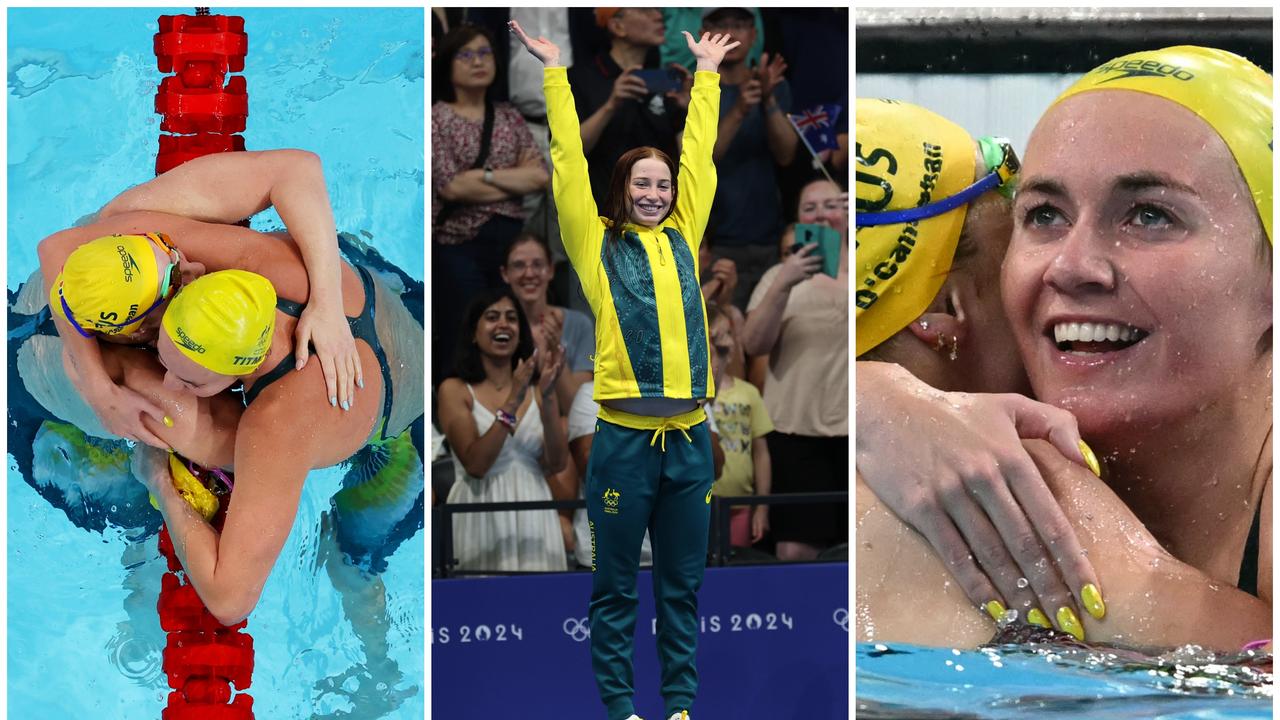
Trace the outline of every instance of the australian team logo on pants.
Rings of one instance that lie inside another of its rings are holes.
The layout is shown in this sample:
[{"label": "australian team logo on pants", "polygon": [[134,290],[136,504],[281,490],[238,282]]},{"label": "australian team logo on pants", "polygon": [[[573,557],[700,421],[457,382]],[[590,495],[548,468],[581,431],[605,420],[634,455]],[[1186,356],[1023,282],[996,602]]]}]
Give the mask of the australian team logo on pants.
[{"label": "australian team logo on pants", "polygon": [[620,502],[620,492],[608,487],[602,497],[604,513],[617,514]]}]

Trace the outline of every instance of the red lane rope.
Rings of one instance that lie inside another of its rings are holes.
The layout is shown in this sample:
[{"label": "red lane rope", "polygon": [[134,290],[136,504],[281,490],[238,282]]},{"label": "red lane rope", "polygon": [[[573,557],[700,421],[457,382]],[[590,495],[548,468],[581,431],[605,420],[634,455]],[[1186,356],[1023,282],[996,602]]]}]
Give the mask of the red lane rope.
[{"label": "red lane rope", "polygon": [[[236,16],[208,15],[208,8],[197,8],[197,15],[161,16],[153,44],[160,72],[172,74],[162,79],[155,98],[155,111],[163,117],[160,136],[156,163],[157,176],[189,160],[211,153],[245,150],[243,135],[249,106],[244,76],[227,77],[229,72],[242,72],[248,47],[243,18]],[[247,621],[226,628],[209,612],[186,579],[166,526],[161,528],[159,547],[168,564],[159,595],[158,611],[166,639],[162,666],[172,690],[161,720],[253,720],[252,697],[244,692],[250,686],[254,660],[252,636],[243,631]],[[220,531],[225,514],[225,502],[212,522]]]}]

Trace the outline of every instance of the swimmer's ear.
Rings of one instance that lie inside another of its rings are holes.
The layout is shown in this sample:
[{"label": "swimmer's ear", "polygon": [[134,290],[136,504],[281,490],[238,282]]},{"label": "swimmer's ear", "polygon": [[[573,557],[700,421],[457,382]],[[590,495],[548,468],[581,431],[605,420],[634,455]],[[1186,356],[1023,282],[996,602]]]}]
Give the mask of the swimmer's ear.
[{"label": "swimmer's ear", "polygon": [[938,295],[928,310],[907,326],[918,340],[932,348],[950,347],[963,342],[967,336],[968,322],[960,292],[949,282]]}]

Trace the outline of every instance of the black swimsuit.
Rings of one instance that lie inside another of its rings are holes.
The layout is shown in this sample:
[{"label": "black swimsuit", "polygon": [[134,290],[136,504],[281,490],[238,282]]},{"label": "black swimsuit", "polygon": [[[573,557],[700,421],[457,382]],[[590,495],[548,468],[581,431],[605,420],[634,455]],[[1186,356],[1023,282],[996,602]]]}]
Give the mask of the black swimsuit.
[{"label": "black swimsuit", "polygon": [[1241,590],[1257,597],[1258,595],[1257,584],[1260,532],[1261,502],[1256,509],[1242,558],[1237,586]]},{"label": "black swimsuit", "polygon": [[[363,267],[356,264],[355,268],[360,278],[365,292],[365,301],[359,316],[347,318],[353,337],[367,342],[378,360],[384,383],[384,399],[380,439],[385,441],[392,403],[392,380],[386,354],[378,338],[374,320],[374,309],[375,299],[372,275]],[[268,386],[291,371],[295,365],[295,355],[291,352],[271,370],[260,378],[252,387],[244,391],[243,400],[246,407]],[[292,317],[299,318],[306,305],[278,297],[276,305],[278,310]]]}]

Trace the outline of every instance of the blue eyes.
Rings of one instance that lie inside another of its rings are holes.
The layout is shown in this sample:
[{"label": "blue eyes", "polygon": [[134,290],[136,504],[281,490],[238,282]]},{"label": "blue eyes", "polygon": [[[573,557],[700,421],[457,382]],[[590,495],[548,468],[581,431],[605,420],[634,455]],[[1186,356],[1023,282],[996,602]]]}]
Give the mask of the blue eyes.
[{"label": "blue eyes", "polygon": [[1026,213],[1025,220],[1025,224],[1036,227],[1059,225],[1065,224],[1065,220],[1057,210],[1048,204],[1042,204],[1032,208]]},{"label": "blue eyes", "polygon": [[1172,218],[1163,209],[1150,205],[1139,205],[1132,210],[1128,218],[1130,222],[1141,227],[1159,228],[1168,227],[1174,224]]},{"label": "blue eyes", "polygon": [[[1161,207],[1147,203],[1140,203],[1131,208],[1124,217],[1124,223],[1143,229],[1164,229],[1172,227],[1177,224],[1173,215]],[[1057,208],[1046,202],[1028,209],[1023,217],[1023,225],[1035,228],[1063,226],[1070,224]]]}]

